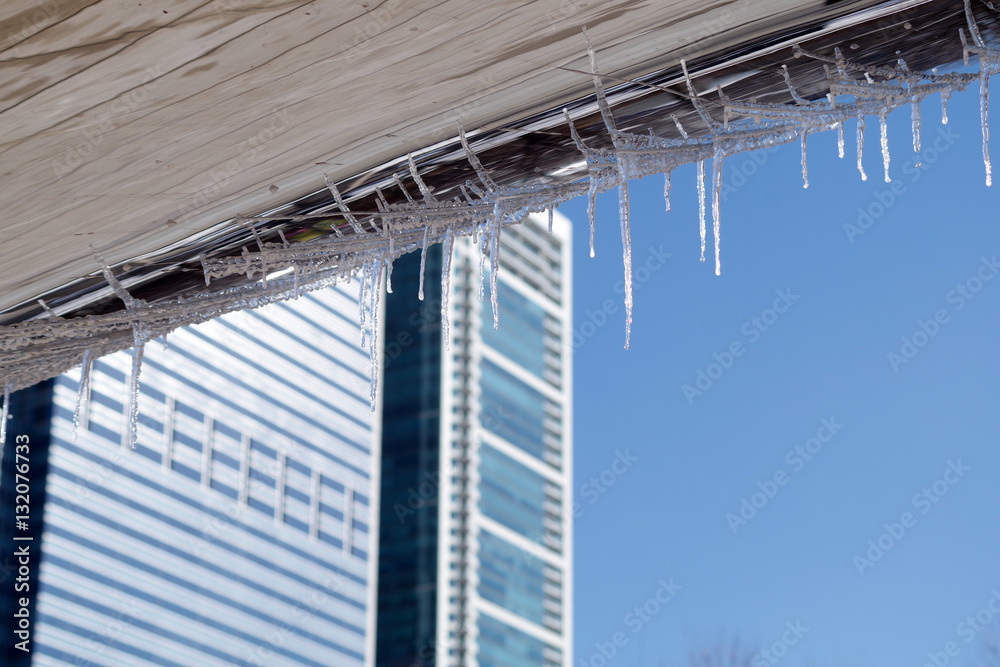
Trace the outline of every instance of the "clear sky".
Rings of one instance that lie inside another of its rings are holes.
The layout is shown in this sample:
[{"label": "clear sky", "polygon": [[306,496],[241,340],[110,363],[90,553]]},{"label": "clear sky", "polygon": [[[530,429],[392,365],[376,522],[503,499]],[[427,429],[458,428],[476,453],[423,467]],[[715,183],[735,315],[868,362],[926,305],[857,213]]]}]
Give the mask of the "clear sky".
[{"label": "clear sky", "polygon": [[[674,172],[671,213],[664,212],[662,176],[631,183],[636,290],[631,349],[624,351],[621,244],[615,192],[598,199],[596,259],[588,258],[586,200],[576,199],[559,209],[574,221],[575,428],[575,665],[681,665],[687,651],[732,636],[773,652],[755,664],[910,667],[977,664],[981,645],[976,613],[1000,630],[1000,598],[1000,264],[1000,183],[988,189],[984,182],[977,84],[949,104],[950,125],[942,127],[937,96],[923,102],[924,168],[914,170],[909,106],[889,116],[889,135],[896,194],[883,182],[877,120],[869,119],[864,164],[870,180],[862,182],[855,166],[854,123],[848,123],[846,157],[837,159],[835,132],[809,139],[810,188],[802,189],[797,143],[769,153],[739,155],[725,163],[721,277],[714,276],[710,219],[707,262],[699,262],[698,211],[693,165]],[[616,310],[604,320],[603,305],[610,298]],[[999,135],[992,153],[1000,166]]]}]

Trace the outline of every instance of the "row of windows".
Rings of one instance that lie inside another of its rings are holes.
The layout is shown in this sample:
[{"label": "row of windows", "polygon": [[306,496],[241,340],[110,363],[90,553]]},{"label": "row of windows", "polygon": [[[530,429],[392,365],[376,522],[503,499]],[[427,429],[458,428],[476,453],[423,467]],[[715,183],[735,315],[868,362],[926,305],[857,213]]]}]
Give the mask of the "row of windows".
[{"label": "row of windows", "polygon": [[480,613],[477,624],[479,637],[477,656],[480,667],[559,667],[562,663],[561,651],[488,615]]},{"label": "row of windows", "polygon": [[542,307],[522,294],[503,280],[498,278],[498,301],[501,305],[502,324],[500,329],[494,329],[492,308],[487,306],[492,291],[488,280],[485,285],[486,299],[480,315],[480,335],[484,343],[557,389],[562,388],[562,360],[560,322]]},{"label": "row of windows", "polygon": [[539,474],[486,443],[482,443],[480,449],[480,480],[479,509],[483,514],[517,533],[558,553],[557,545],[561,545],[562,531],[561,500],[557,497],[558,489]]},{"label": "row of windows", "polygon": [[[292,455],[246,434],[186,403],[168,396],[146,385],[141,385],[139,420],[135,454],[274,519],[278,523],[291,527],[362,559],[366,559],[369,548],[369,499]],[[114,388],[124,389],[123,385],[105,375],[95,366],[88,409],[82,420],[90,431],[114,443],[120,442],[125,428],[125,404],[113,398]]]},{"label": "row of windows", "polygon": [[543,560],[482,529],[479,536],[479,575],[478,592],[481,597],[539,625],[543,625],[556,632],[561,632],[562,624],[561,610],[562,606],[561,585],[546,579],[546,568]]},{"label": "row of windows", "polygon": [[504,269],[512,272],[533,288],[550,299],[559,306],[562,302],[561,248],[558,242],[530,216],[522,224],[506,228],[501,238],[501,255]]},{"label": "row of windows", "polygon": [[530,454],[559,468],[561,464],[561,411],[558,405],[541,393],[485,357],[481,364],[480,422],[484,428]]}]

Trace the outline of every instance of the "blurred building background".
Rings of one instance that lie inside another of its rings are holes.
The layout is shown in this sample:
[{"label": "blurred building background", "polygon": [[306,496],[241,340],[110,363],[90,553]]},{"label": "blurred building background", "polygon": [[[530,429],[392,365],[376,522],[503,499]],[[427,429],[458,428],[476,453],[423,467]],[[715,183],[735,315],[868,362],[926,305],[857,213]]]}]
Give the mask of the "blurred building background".
[{"label": "blurred building background", "polygon": [[435,246],[426,257],[425,301],[419,301],[415,290],[421,261],[418,254],[401,257],[394,269],[395,292],[385,298],[381,525],[376,663],[380,667],[411,667],[415,665],[554,666],[571,664],[572,607],[571,444],[571,287],[570,222],[556,213],[551,236],[546,215],[531,215],[523,224],[503,229],[498,280],[500,331],[494,331],[488,258],[482,302],[480,298],[480,250],[467,238],[456,244],[448,301],[450,349],[443,344],[439,317],[441,249]]},{"label": "blurred building background", "polygon": [[[75,443],[73,436],[80,370],[14,394],[3,468],[4,508],[13,506],[13,445],[18,434],[29,436],[32,489],[29,530],[19,532],[6,511],[0,539],[32,536],[32,653],[10,652],[6,664],[147,665],[460,665],[552,667],[571,664],[571,294],[570,221],[556,213],[551,236],[544,214],[503,230],[498,288],[500,330],[494,332],[488,257],[480,300],[480,249],[467,238],[455,243],[447,298],[450,349],[442,343],[442,248],[434,245],[426,254],[425,301],[417,300],[420,253],[403,256],[394,266],[395,293],[383,296],[381,410],[370,412],[369,358],[360,344],[357,282],[261,308],[228,315],[147,344],[141,377],[138,441],[134,451],[128,446],[128,353],[119,353],[95,361]],[[376,633],[376,565],[379,577]]]},{"label": "blurred building background", "polygon": [[[3,461],[4,508],[11,508],[15,436],[30,436],[31,530],[16,533],[32,537],[32,652],[26,655],[5,642],[5,665],[311,665],[369,665],[373,653],[376,504],[378,497],[378,421],[370,409],[369,359],[359,344],[357,283],[303,295],[299,300],[236,313],[170,335],[166,350],[157,341],[147,344],[142,372],[138,445],[130,451],[127,440],[127,378],[132,358],[124,352],[96,360],[76,443],[72,437],[80,371],[75,371],[15,394]],[[10,546],[13,528],[13,509],[3,518],[4,544]]]}]

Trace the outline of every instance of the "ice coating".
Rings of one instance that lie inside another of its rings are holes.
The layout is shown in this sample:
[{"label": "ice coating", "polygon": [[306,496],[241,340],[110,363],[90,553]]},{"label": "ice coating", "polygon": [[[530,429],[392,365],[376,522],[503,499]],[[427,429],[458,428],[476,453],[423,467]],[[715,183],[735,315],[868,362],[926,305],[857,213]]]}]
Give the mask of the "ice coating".
[{"label": "ice coating", "polygon": [[[374,353],[378,349],[371,337],[377,327],[377,308],[382,287],[381,270],[402,254],[419,250],[422,256],[418,297],[422,297],[426,249],[436,243],[444,244],[442,332],[449,345],[447,302],[454,240],[463,235],[482,239],[481,257],[490,252],[492,282],[499,271],[499,241],[503,225],[520,223],[529,213],[551,212],[554,207],[576,196],[587,196],[591,255],[593,255],[597,195],[618,187],[625,275],[631,292],[630,237],[627,182],[635,178],[663,174],[665,209],[670,210],[671,173],[680,166],[694,163],[698,172],[699,224],[702,262],[706,239],[705,160],[713,158],[713,230],[715,234],[716,272],[720,273],[721,170],[724,159],[744,152],[801,141],[804,185],[808,183],[806,152],[808,135],[836,129],[840,156],[845,120],[857,119],[857,166],[863,180],[864,118],[876,115],[880,121],[884,172],[888,175],[889,154],[885,120],[891,112],[910,103],[915,150],[920,151],[919,102],[934,93],[942,96],[942,122],[947,122],[947,101],[952,94],[979,80],[984,165],[988,184],[992,181],[988,141],[988,79],[1000,69],[999,53],[983,43],[967,2],[968,34],[964,49],[979,58],[979,72],[942,74],[911,71],[902,63],[880,67],[852,63],[834,48],[832,57],[795,47],[792,55],[817,59],[827,65],[829,88],[819,95],[811,83],[807,100],[793,85],[787,68],[780,69],[792,103],[731,100],[718,85],[718,96],[700,96],[695,85],[700,75],[681,63],[688,96],[670,106],[666,121],[678,130],[671,138],[619,130],[605,92],[594,49],[587,44],[596,101],[610,141],[585,143],[565,110],[566,123],[586,165],[586,173],[567,183],[545,177],[505,186],[490,174],[473,150],[476,138],[459,125],[458,138],[477,179],[439,197],[424,183],[412,154],[400,159],[401,173],[392,172],[375,184],[374,211],[351,210],[335,183],[324,177],[334,202],[318,213],[244,216],[233,222],[249,230],[254,242],[240,254],[200,257],[206,290],[149,304],[131,297],[102,260],[102,271],[109,286],[124,302],[125,310],[81,317],[58,318],[43,304],[44,315],[0,329],[0,378],[15,390],[72,368],[87,353],[86,363],[117,350],[132,348],[137,371],[141,366],[141,348],[146,342],[181,326],[205,321],[224,313],[280,301],[362,275],[358,306],[362,344]],[[328,226],[332,234],[290,244],[278,226],[308,219]],[[688,105],[705,124],[689,131],[680,124],[676,104]],[[213,280],[245,275],[248,283],[214,289]],[[632,315],[630,294],[626,307],[628,341]],[[270,241],[277,232],[282,242]],[[410,183],[403,183],[408,167]],[[373,368],[373,386],[379,369]]]}]

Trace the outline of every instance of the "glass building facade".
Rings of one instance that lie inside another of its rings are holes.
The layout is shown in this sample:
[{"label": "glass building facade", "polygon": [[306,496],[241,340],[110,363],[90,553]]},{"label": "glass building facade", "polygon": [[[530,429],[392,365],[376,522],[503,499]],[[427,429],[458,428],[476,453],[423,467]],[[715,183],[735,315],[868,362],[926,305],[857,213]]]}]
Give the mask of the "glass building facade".
[{"label": "glass building facade", "polygon": [[[494,332],[487,263],[484,298],[480,300],[480,250],[467,239],[455,245],[449,298],[450,346],[440,339],[440,286],[427,279],[423,303],[414,294],[420,256],[404,256],[394,266],[395,293],[386,296],[381,520],[376,664],[380,667],[479,666],[555,666],[571,664],[571,502],[571,361],[570,354],[571,299],[570,222],[556,213],[553,234],[548,234],[546,215],[531,215],[523,224],[503,228],[498,281],[500,330]],[[428,251],[427,276],[437,275],[442,261],[440,247]]]},{"label": "glass building facade", "polygon": [[32,522],[42,559],[32,562],[37,574],[30,655],[11,654],[5,664],[134,666],[289,665],[371,665],[374,657],[374,605],[378,522],[379,421],[369,408],[369,356],[359,347],[357,283],[304,295],[296,301],[233,314],[170,334],[167,348],[155,340],[147,344],[141,373],[138,442],[134,451],[127,445],[127,378],[132,358],[122,352],[94,362],[87,406],[73,442],[79,369],[15,395],[4,463],[4,487],[16,435],[31,434],[31,468],[40,489],[32,499]]}]

